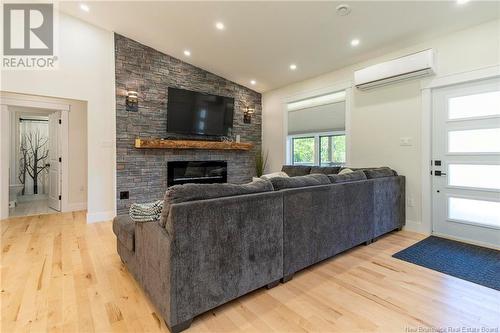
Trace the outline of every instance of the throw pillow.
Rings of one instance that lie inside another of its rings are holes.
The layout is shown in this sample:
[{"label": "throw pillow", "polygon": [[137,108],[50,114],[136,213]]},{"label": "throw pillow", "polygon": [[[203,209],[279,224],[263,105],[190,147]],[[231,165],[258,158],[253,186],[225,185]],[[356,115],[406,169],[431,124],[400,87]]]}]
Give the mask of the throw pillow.
[{"label": "throw pillow", "polygon": [[381,168],[377,168],[367,169],[363,170],[365,174],[368,179],[378,178],[387,177],[397,176],[397,173],[393,170],[388,167],[379,167]]},{"label": "throw pillow", "polygon": [[289,177],[288,174],[282,171],[278,171],[280,172],[269,173],[271,174],[266,174],[261,176],[260,179],[267,180],[269,180],[273,178],[280,177]]},{"label": "throw pillow", "polygon": [[343,183],[355,181],[366,180],[367,178],[364,172],[360,170],[356,171],[342,174],[336,174],[328,175],[329,179],[330,179],[331,183]]},{"label": "throw pillow", "polygon": [[284,165],[281,171],[285,172],[288,176],[293,177],[298,176],[302,176],[310,174],[311,168],[310,166],[292,165]]},{"label": "throw pillow", "polygon": [[349,168],[344,168],[338,172],[338,175],[341,175],[351,173],[353,172],[353,170]]},{"label": "throw pillow", "polygon": [[328,167],[312,166],[310,172],[310,174],[327,174],[325,175],[334,174],[338,174],[341,169],[341,167],[340,166]]}]

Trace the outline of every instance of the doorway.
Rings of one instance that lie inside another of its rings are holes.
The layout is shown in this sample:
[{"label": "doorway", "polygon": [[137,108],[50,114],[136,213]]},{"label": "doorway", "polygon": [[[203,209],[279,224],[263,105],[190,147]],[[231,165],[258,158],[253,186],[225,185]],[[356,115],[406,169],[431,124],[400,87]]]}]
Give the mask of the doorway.
[{"label": "doorway", "polygon": [[62,171],[60,159],[62,160],[61,133],[62,122],[61,111],[32,107],[8,106],[10,122],[9,182],[9,217],[13,217],[53,213],[61,211],[62,181]]},{"label": "doorway", "polygon": [[433,234],[449,237],[498,248],[500,241],[500,79],[496,78],[460,84],[433,90],[432,105],[432,228]]},{"label": "doorway", "polygon": [[[0,219],[16,216],[36,215],[60,211],[65,212],[86,210],[87,206],[87,102],[78,100],[39,96],[1,91],[0,96],[0,157]],[[35,142],[39,142],[38,146],[36,169],[39,173],[36,179],[36,194],[33,186],[34,182],[30,174],[33,168],[32,160],[34,156],[33,150],[27,153],[26,160],[32,164],[22,184],[23,175],[20,169],[22,158],[21,142],[23,130],[15,126],[30,129],[36,129],[40,136]],[[26,200],[22,195],[23,187],[25,195],[37,196],[37,200]],[[12,209],[20,206],[27,201],[31,203],[24,209]],[[20,199],[12,199],[14,190]],[[12,201],[16,201],[19,206],[12,206]],[[22,123],[19,118],[24,118]]]}]

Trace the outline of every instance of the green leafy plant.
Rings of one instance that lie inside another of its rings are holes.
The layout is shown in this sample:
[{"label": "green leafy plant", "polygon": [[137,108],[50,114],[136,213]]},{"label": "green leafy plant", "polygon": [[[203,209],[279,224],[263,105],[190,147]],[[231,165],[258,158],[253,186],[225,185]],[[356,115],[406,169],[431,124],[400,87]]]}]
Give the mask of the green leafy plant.
[{"label": "green leafy plant", "polygon": [[258,150],[255,157],[256,172],[256,176],[259,177],[263,175],[266,167],[267,166],[268,156],[268,152],[265,152],[265,154],[262,150]]}]

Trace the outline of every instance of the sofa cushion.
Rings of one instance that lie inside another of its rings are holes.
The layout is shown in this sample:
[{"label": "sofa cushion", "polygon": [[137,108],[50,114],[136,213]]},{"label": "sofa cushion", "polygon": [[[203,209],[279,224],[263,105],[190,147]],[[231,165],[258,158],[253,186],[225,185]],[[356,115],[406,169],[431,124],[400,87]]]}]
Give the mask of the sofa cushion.
[{"label": "sofa cushion", "polygon": [[312,166],[310,172],[310,174],[325,174],[327,175],[332,174],[336,174],[340,171],[341,167],[339,166],[332,167],[328,167]]},{"label": "sofa cushion", "polygon": [[273,184],[268,180],[258,179],[258,180],[245,184],[231,184],[227,183],[223,184],[192,184],[176,185],[169,188],[166,192],[164,198],[164,204],[160,220],[160,224],[165,227],[170,209],[170,205],[184,202],[200,200],[212,199],[221,197],[225,197],[273,191]]},{"label": "sofa cushion", "polygon": [[330,184],[330,181],[327,175],[321,174],[309,174],[311,175],[300,176],[285,178],[273,178],[270,180],[273,185],[275,190],[280,190],[288,188],[294,188]]},{"label": "sofa cushion", "polygon": [[119,242],[130,251],[134,251],[135,243],[135,222],[131,219],[129,215],[120,215],[114,218],[112,228]]},{"label": "sofa cushion", "polygon": [[343,183],[362,180],[366,180],[367,178],[364,172],[360,170],[356,171],[350,172],[349,173],[328,175],[329,179],[330,179],[331,183]]},{"label": "sofa cushion", "polygon": [[311,168],[310,166],[290,165],[284,165],[281,171],[285,172],[288,176],[293,177],[298,176],[302,176],[310,174]]},{"label": "sofa cushion", "polygon": [[376,168],[364,169],[363,171],[368,179],[378,178],[387,177],[397,176],[397,173],[393,170],[387,167],[379,167],[381,168]]}]

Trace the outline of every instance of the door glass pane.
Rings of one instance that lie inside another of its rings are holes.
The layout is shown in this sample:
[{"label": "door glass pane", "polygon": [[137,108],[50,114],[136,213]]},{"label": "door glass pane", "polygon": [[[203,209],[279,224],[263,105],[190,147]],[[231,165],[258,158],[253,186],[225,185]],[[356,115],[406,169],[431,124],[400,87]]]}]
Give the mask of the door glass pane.
[{"label": "door glass pane", "polygon": [[474,222],[482,224],[500,227],[500,202],[478,200],[450,197],[448,200],[448,217],[451,219]]},{"label": "door glass pane", "polygon": [[449,180],[449,185],[454,186],[496,189],[500,189],[500,165],[483,165],[461,164],[450,164],[448,168]]},{"label": "door glass pane", "polygon": [[495,152],[500,152],[500,128],[493,128],[491,129],[481,129],[471,130],[449,131],[448,134],[448,152],[453,153],[467,153],[482,152],[486,153]]},{"label": "door glass pane", "polygon": [[500,91],[496,91],[492,92],[482,93],[478,94],[451,98],[448,101],[448,119],[457,119],[477,117],[496,115],[500,115]]},{"label": "door glass pane", "polygon": [[345,163],[346,155],[345,139],[345,135],[332,135],[328,136],[320,136],[320,165],[325,166],[332,166],[339,165]]},{"label": "door glass pane", "polygon": [[315,141],[314,137],[306,137],[304,138],[293,138],[292,144],[293,150],[293,164],[297,164],[314,165],[314,141]]}]

